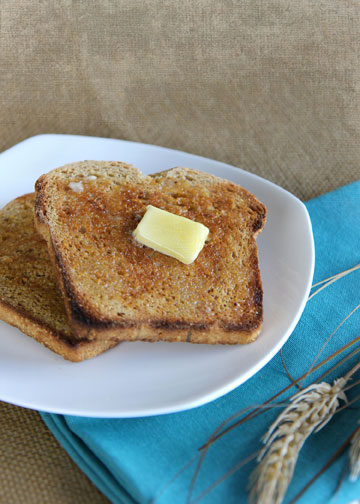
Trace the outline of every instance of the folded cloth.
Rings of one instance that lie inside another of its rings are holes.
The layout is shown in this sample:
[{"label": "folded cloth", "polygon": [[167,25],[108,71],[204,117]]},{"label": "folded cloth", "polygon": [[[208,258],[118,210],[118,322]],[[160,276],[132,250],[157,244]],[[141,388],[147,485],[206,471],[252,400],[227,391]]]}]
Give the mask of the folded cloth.
[{"label": "folded cloth", "polygon": [[[232,392],[204,406],[180,413],[136,419],[99,419],[41,413],[43,420],[76,463],[113,503],[148,503],[154,500],[157,504],[185,503],[198,458],[198,448],[204,444],[216,428],[226,419],[247,406],[262,403],[290,383],[278,354],[256,375]],[[310,201],[306,204],[313,226],[316,254],[315,283],[360,263],[360,181]],[[360,301],[360,269],[336,282],[309,300],[299,323],[283,349],[284,360],[291,376],[298,377],[308,370],[321,347],[328,337],[346,316]],[[261,447],[261,437],[281,410],[276,408],[267,410],[256,418],[231,430],[212,445],[203,462],[193,489],[191,502],[195,502],[208,488],[236,465]],[[360,417],[359,408],[347,408],[335,415],[327,426],[307,440],[300,454],[295,473],[284,502],[289,502],[336,451],[355,428]],[[347,468],[348,452],[344,452],[297,501],[301,503],[328,503],[336,490],[336,504],[348,503],[360,495],[360,481],[353,483],[343,475]],[[205,503],[244,503],[248,501],[247,489],[249,476],[256,464],[253,458],[200,499]],[[360,316],[359,309],[341,326],[323,352],[320,360],[359,335]],[[329,382],[347,372],[356,361],[356,356],[324,379]],[[350,399],[359,393],[359,386],[346,393]],[[307,385],[316,377],[316,373],[307,378]],[[294,387],[282,400],[295,392]],[[336,485],[343,480],[339,491]]]}]

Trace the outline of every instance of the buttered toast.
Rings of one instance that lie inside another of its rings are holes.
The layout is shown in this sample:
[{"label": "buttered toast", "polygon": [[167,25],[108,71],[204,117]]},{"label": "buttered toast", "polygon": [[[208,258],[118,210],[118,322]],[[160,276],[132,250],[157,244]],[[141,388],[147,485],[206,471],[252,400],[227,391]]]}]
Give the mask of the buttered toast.
[{"label": "buttered toast", "polygon": [[94,340],[90,341],[86,338],[74,338],[66,315],[63,301],[56,283],[49,257],[46,243],[34,229],[34,194],[28,194],[12,201],[0,210],[0,319],[18,328],[23,332],[70,361],[79,361],[93,357],[99,354],[115,345],[115,341]]},{"label": "buttered toast", "polygon": [[[36,227],[47,243],[55,274],[61,290],[74,339],[107,340],[185,341],[194,343],[225,344],[248,343],[255,340],[261,329],[263,317],[262,289],[258,260],[256,237],[263,228],[266,220],[266,208],[250,193],[238,185],[203,172],[180,167],[148,176],[131,166],[120,162],[85,161],[64,166],[40,177],[36,183]],[[203,249],[193,263],[186,265],[173,258],[137,243],[132,235],[148,204],[204,224],[211,231]]]}]

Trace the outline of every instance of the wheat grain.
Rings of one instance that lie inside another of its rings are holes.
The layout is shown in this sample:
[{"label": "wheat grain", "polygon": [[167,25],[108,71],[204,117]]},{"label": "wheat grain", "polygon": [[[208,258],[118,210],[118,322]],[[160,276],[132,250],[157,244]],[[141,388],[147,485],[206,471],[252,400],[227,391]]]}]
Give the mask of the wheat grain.
[{"label": "wheat grain", "polygon": [[355,482],[359,476],[360,472],[360,429],[359,427],[352,439],[349,453],[350,471],[350,480]]},{"label": "wheat grain", "polygon": [[305,441],[313,432],[317,432],[329,422],[339,405],[339,400],[347,401],[343,388],[347,382],[347,378],[340,378],[331,385],[325,382],[310,385],[292,397],[291,402],[270,427],[263,439],[265,445],[258,458],[259,464],[250,477],[251,490],[250,495],[250,501],[255,504],[277,504],[281,503],[291,480],[299,453]]}]

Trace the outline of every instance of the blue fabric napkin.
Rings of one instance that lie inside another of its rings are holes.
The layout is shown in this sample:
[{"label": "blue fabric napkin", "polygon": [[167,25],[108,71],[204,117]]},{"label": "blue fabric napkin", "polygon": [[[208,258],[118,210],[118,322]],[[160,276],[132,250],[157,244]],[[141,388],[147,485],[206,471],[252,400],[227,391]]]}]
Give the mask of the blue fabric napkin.
[{"label": "blue fabric napkin", "polygon": [[[113,503],[149,503],[154,497],[157,504],[184,504],[196,463],[191,464],[171,482],[172,478],[198,453],[198,449],[224,420],[246,406],[260,404],[289,383],[278,354],[256,375],[234,391],[207,405],[181,413],[134,419],[98,419],[42,413],[43,420],[76,463]],[[316,262],[314,283],[360,263],[360,181],[307,202],[307,206],[312,222],[315,240]],[[345,317],[360,301],[360,269],[327,288],[309,301],[299,323],[283,350],[284,359],[292,376],[298,377],[308,369],[320,348],[330,334]],[[193,494],[193,501],[237,463],[261,447],[260,439],[279,412],[273,409],[231,431],[220,439],[210,448],[199,473]],[[284,502],[289,502],[297,493],[325,463],[355,428],[360,417],[359,403],[337,414],[323,430],[309,438],[301,452],[293,479]],[[360,480],[352,484],[346,477],[334,499],[332,496],[346,468],[348,453],[344,453],[309,489],[298,502],[302,503],[347,503],[360,496]],[[256,462],[251,461],[225,480],[202,499],[202,503],[247,503],[248,477]],[[360,309],[343,324],[321,356],[321,360],[336,349],[360,334]],[[344,375],[356,361],[353,359],[340,367],[328,380]],[[356,387],[347,395],[354,398],[360,391],[360,387]],[[307,379],[307,384],[314,379],[316,373]]]}]

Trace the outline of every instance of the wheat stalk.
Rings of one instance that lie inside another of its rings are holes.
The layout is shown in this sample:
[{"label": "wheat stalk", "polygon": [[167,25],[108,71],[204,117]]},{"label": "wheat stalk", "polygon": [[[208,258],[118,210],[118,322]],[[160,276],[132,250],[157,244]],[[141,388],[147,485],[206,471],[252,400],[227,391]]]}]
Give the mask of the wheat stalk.
[{"label": "wheat stalk", "polygon": [[292,477],[299,452],[307,438],[314,432],[318,431],[328,423],[339,406],[339,400],[347,401],[346,396],[343,390],[349,378],[348,374],[346,377],[335,380],[333,385],[323,382],[309,386],[292,397],[291,402],[270,427],[263,439],[265,445],[258,457],[259,464],[250,477],[251,488],[250,501],[257,504],[280,504],[282,501]]},{"label": "wheat stalk", "polygon": [[323,285],[317,289],[314,293],[309,296],[308,300],[309,300],[324,289],[331,285],[333,283],[353,272],[359,269],[360,269],[360,264],[357,265],[340,273],[339,273],[312,285],[311,290],[312,288],[320,286],[322,283]]}]

